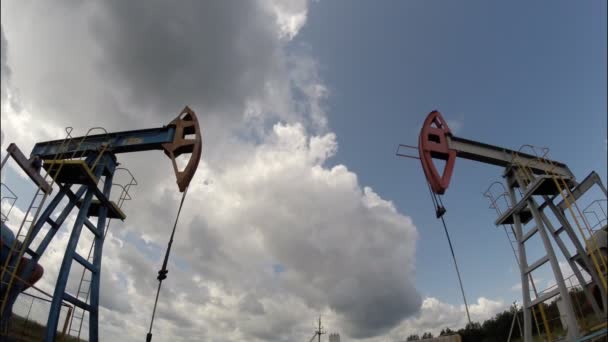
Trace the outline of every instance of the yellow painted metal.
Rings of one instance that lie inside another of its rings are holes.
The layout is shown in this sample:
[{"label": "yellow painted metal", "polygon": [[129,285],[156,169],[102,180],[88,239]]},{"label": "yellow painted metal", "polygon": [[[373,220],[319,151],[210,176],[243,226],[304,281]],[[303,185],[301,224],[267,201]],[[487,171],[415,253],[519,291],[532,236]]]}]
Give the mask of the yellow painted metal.
[{"label": "yellow painted metal", "polygon": [[[550,171],[556,167],[546,156],[549,149],[544,149],[541,156],[538,155],[532,146],[525,145],[531,147],[540,162],[543,162],[552,167],[548,168],[545,172],[546,176],[550,176],[556,187],[562,197],[571,216],[577,227],[579,232],[583,238],[587,247],[586,251],[591,257],[593,264],[605,290],[608,290],[605,272],[602,271],[602,265],[604,270],[608,269],[606,258],[599,250],[599,243],[588,222],[584,219],[584,215],[576,202],[569,199],[574,197],[569,187],[565,178],[557,176]],[[527,165],[518,165],[523,172],[528,181],[531,182],[534,178],[532,171]],[[581,310],[581,317],[579,321],[584,327],[586,324]],[[578,217],[582,218],[583,224],[580,223]],[[589,238],[586,237],[585,231],[589,234]],[[580,215],[576,216],[576,211]],[[548,336],[550,341],[551,336]]]},{"label": "yellow painted metal", "polygon": [[[579,217],[583,218],[584,215],[575,201],[571,202],[568,198],[574,198],[573,194],[563,178],[557,177],[553,174],[548,173],[552,178],[559,191],[562,196],[570,214],[578,229],[582,237],[584,238],[586,246],[590,246],[589,250],[587,251],[590,255],[595,268],[601,281],[605,291],[608,290],[608,285],[606,277],[602,271],[602,265],[604,270],[608,269],[607,261],[604,255],[603,256],[599,249],[599,243],[593,232],[586,221],[587,220],[583,220],[584,225],[581,225],[573,208],[574,207],[578,213]],[[555,167],[550,160],[543,158],[539,159]],[[589,238],[586,237],[585,230],[589,233]],[[590,241],[592,245],[588,245]]]},{"label": "yellow painted metal", "polygon": [[[17,251],[16,259],[18,264],[25,252],[26,248],[26,244],[21,244],[20,248],[16,251],[19,237],[25,223],[29,221],[29,225],[23,241],[27,241],[30,239],[32,228],[35,224],[45,202],[48,197],[48,193],[44,193],[43,197],[37,207],[35,213],[30,222],[28,219],[30,210],[31,210],[37,197],[42,188],[38,187],[33,199],[17,232],[16,237],[9,250],[9,257],[7,257],[0,273],[0,279],[4,278],[5,272],[11,272],[7,286],[6,292],[0,303],[0,312],[3,312],[8,301],[8,297],[10,290],[17,275],[17,267],[12,267],[12,271],[8,271],[11,258]],[[53,172],[52,166],[50,169],[45,168],[47,172],[44,177],[44,180],[51,176],[50,186],[52,187],[58,178],[65,163],[56,163],[68,159],[80,159],[84,157],[84,152],[79,155],[74,151],[70,157],[64,156],[66,150],[73,138],[71,137],[72,127],[66,128],[66,137],[62,142],[55,156],[50,162],[59,168]],[[88,130],[87,134],[81,138],[78,143],[76,152],[92,131],[101,129],[107,134],[106,130],[100,127],[96,127]],[[104,146],[95,163],[99,160],[106,147]]]},{"label": "yellow painted metal", "polygon": [[589,328],[589,332],[590,331],[592,332],[608,326],[608,322],[605,321],[605,322],[598,324]]},{"label": "yellow painted metal", "polygon": [[[539,303],[538,305],[546,335],[549,341],[553,341],[551,330],[547,320],[546,313],[544,309],[544,303]],[[523,165],[519,164],[520,168],[524,174],[524,179],[528,184],[534,180],[534,175],[527,165]],[[535,321],[537,319],[535,313],[534,315],[534,310],[532,310]],[[537,322],[537,328],[540,335],[540,330]],[[516,160],[515,156],[513,160]],[[530,278],[532,278],[531,276],[530,274]]]}]

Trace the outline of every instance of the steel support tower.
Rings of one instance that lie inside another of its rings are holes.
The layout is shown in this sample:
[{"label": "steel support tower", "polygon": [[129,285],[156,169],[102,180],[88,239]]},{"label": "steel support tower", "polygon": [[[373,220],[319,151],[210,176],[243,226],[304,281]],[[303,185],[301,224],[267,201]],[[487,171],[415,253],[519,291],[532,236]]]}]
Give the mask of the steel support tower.
[{"label": "steel support tower", "polygon": [[[5,327],[12,313],[12,304],[23,289],[23,279],[28,279],[57,232],[72,212],[76,209],[76,217],[59,271],[48,316],[45,341],[56,341],[60,312],[64,300],[83,310],[83,315],[78,317],[82,322],[85,310],[89,315],[89,341],[96,342],[99,338],[98,324],[99,312],[100,277],[103,245],[109,219],[126,219],[120,207],[123,198],[119,199],[119,205],[110,200],[114,174],[117,168],[116,154],[155,150],[163,150],[172,161],[178,187],[182,193],[186,190],[196,171],[201,155],[202,142],[200,130],[196,114],[186,106],[179,115],[167,125],[157,128],[101,134],[72,138],[69,130],[67,139],[36,143],[28,160],[15,145],[11,144],[7,151],[39,188],[23,222],[32,222],[26,233],[18,234],[18,248],[12,248],[6,261],[2,260],[1,280],[0,297],[2,307],[1,326]],[[78,292],[74,295],[65,291],[74,261],[83,266],[85,272],[90,272],[90,277],[82,276]],[[76,252],[84,226],[93,234],[93,243],[88,258]],[[180,169],[175,160],[183,154],[191,154],[187,165]],[[39,197],[43,198],[35,205],[38,210],[31,221],[26,221],[33,204]],[[43,210],[44,201],[51,193],[55,185],[59,190]],[[83,278],[89,282],[87,290],[81,290]],[[24,255],[29,256],[24,266],[18,267]],[[59,212],[60,204],[67,198],[67,204]],[[40,176],[41,166],[46,170],[46,177]],[[47,183],[47,177],[51,177],[52,181]],[[77,330],[80,336],[81,323]],[[47,225],[49,230],[42,230]]]},{"label": "steel support tower", "polygon": [[[444,194],[449,185],[456,158],[462,158],[496,166],[503,167],[507,191],[502,195],[508,200],[507,210],[499,213],[499,218],[495,221],[496,226],[512,227],[514,247],[521,275],[524,322],[524,342],[532,342],[532,311],[534,307],[558,295],[564,303],[561,312],[566,326],[568,341],[576,341],[582,334],[579,326],[570,294],[566,285],[554,244],[573,271],[595,315],[603,323],[607,317],[607,301],[606,246],[602,247],[597,235],[593,233],[576,202],[594,186],[598,187],[606,199],[606,189],[594,171],[579,184],[567,165],[547,158],[548,149],[543,149],[540,153],[529,145],[523,145],[532,148],[532,153],[517,151],[457,137],[453,135],[446,122],[438,111],[433,111],[427,116],[420,133],[418,146],[399,145],[396,155],[419,159],[432,192],[436,195]],[[550,265],[556,285],[552,290],[538,293],[533,282],[532,272],[546,263]],[[545,254],[537,260],[528,260],[527,241],[537,233],[540,237]],[[591,283],[599,289],[600,299],[594,297],[585,278],[585,274],[591,279]],[[415,156],[399,153],[401,147],[418,149],[419,155]],[[443,171],[437,170],[434,159],[445,161]],[[445,214],[445,208],[437,206],[437,218]],[[552,215],[559,225],[555,227],[547,213]],[[537,295],[531,299],[530,284]],[[568,246],[574,246],[574,252],[569,251]]]}]

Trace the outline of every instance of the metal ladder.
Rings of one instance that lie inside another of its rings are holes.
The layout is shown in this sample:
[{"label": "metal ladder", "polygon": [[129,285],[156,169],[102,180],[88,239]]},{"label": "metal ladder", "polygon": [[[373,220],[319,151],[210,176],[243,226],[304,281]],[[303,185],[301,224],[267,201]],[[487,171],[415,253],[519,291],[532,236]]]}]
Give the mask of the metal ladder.
[{"label": "metal ladder", "polygon": [[[483,195],[490,200],[490,208],[495,210],[499,218],[505,211],[506,211],[512,208],[512,206],[508,199],[509,193],[502,182],[497,181],[492,183],[484,193]],[[520,267],[520,262],[518,254],[519,245],[519,241],[516,235],[514,226],[512,225],[503,224],[502,227],[507,237],[517,265]],[[546,332],[548,332],[549,340],[551,340],[550,336],[550,331],[544,308],[544,306],[540,305],[539,309],[543,322],[543,326]],[[533,306],[531,310],[536,328],[539,334],[541,333],[540,327],[536,313],[536,311]],[[532,287],[535,297],[539,296],[532,274],[528,274],[528,278]],[[502,191],[496,196],[492,190],[495,185],[499,185]],[[503,198],[505,202],[505,208],[502,210],[498,203]]]},{"label": "metal ladder", "polygon": [[[87,308],[87,305],[63,291],[67,281],[67,277],[72,260],[75,260],[94,273],[98,273],[97,267],[76,253],[75,249],[82,225],[85,224],[94,234],[98,239],[102,234],[81,214],[87,211],[94,193],[99,193],[97,185],[81,187],[76,194],[70,190],[71,184],[58,185],[61,191],[46,208],[41,217],[37,220],[48,193],[44,194],[39,204],[33,205],[41,188],[39,187],[28,212],[35,206],[36,212],[32,219],[25,218],[20,227],[17,236],[24,236],[24,241],[18,249],[18,254],[16,258],[8,258],[15,260],[12,268],[8,268],[9,260],[7,260],[2,270],[2,279],[6,271],[10,270],[11,274],[7,285],[7,289],[11,288],[13,281],[16,277],[16,262],[21,259],[25,251],[32,256],[31,261],[25,267],[23,271],[24,277],[28,277],[34,266],[60,227],[76,204],[79,198],[83,196],[85,191],[88,190],[84,200],[88,200],[88,204],[79,214],[80,226],[75,228],[79,232],[73,233],[69,244],[73,251],[70,255],[70,260],[63,259],[60,277],[64,277],[63,281],[57,280],[63,293],[59,293],[57,286],[49,314],[49,322],[55,321],[54,325],[56,328],[60,310],[64,299],[74,305]],[[51,187],[54,185],[64,165],[63,160],[68,159],[76,160],[84,158],[84,152],[79,155],[74,151],[70,157],[64,157],[65,152],[72,141],[71,133],[72,129],[69,126],[66,130],[67,138],[63,140],[46,173],[44,179],[52,175]],[[48,224],[52,227],[47,232],[35,251],[29,248],[32,241],[44,224]],[[50,216],[59,203],[67,195],[70,199],[70,204],[62,211],[57,220],[53,220]],[[97,154],[95,159],[87,158],[87,164],[93,169],[101,159],[107,147],[105,145]],[[104,128],[95,127],[89,130],[85,136],[77,143],[76,151],[93,130],[101,129],[107,134]],[[2,312],[6,311],[5,306],[10,291],[7,290],[2,299]],[[47,329],[47,333],[54,336],[46,336],[48,341],[54,340],[55,329]],[[20,234],[25,222],[32,223],[26,233]],[[96,178],[98,180],[106,166],[96,169]],[[16,242],[11,247],[11,256],[15,248]],[[66,263],[69,267],[66,273],[65,269]],[[109,189],[103,193],[109,194]],[[84,217],[85,222],[81,222]]]},{"label": "metal ladder", "polygon": [[[81,333],[85,315],[85,310],[75,306],[74,313],[70,320],[68,334],[76,337],[80,340]],[[116,171],[122,170],[126,172],[131,178],[125,185],[114,183],[113,186],[119,186],[122,190],[117,201],[117,205],[121,210],[125,201],[131,200],[132,198],[129,193],[130,187],[138,185],[138,184],[135,178],[129,170],[125,168],[116,168]],[[82,300],[88,304],[91,287],[91,278],[87,278],[86,275],[91,273],[85,268],[83,268],[77,291],[77,298]],[[95,242],[93,241],[89,249],[87,260],[92,263],[92,254]],[[110,225],[112,221],[109,218],[104,231],[104,240]],[[79,309],[79,308],[82,314],[78,315]]]},{"label": "metal ladder", "polygon": [[[523,275],[549,261],[555,277],[556,285],[555,289],[545,292],[531,302],[528,296],[529,306],[543,302],[559,294],[563,302],[565,321],[567,326],[568,338],[572,339],[579,335],[579,323],[577,319],[573,301],[559,265],[549,237],[553,239],[561,251],[582,288],[596,315],[602,318],[602,312],[588,289],[584,286],[586,282],[581,273],[582,268],[575,261],[560,235],[565,232],[568,236],[569,240],[575,247],[579,256],[587,266],[587,269],[591,269],[591,263],[598,269],[598,263],[592,251],[590,259],[572,227],[564,211],[559,209],[554,203],[555,199],[562,198],[582,237],[587,241],[584,230],[579,221],[583,215],[575,201],[571,204],[569,199],[574,197],[571,188],[575,188],[578,184],[572,179],[561,177],[552,172],[556,166],[546,157],[549,151],[546,147],[539,149],[530,145],[523,145],[520,151],[527,146],[537,158],[535,162],[544,163],[550,168],[545,168],[544,175],[535,176],[529,165],[514,162],[511,177],[512,184],[518,184],[523,193],[519,204],[524,204],[530,211],[531,217],[536,225],[526,233],[522,235],[522,224],[516,224],[520,238],[520,242],[524,242],[534,234],[540,233],[547,255],[529,265],[524,262]],[[556,229],[542,209],[549,208],[562,226]],[[594,271],[589,273],[593,280],[606,286],[606,279]],[[552,183],[554,188],[545,192],[539,190],[542,184],[550,187]],[[542,204],[538,205],[532,195],[542,196],[543,200]],[[516,199],[513,193],[513,186],[510,190],[514,204]],[[525,249],[523,255],[525,262]],[[519,243],[523,249],[523,243]],[[572,207],[576,208],[576,213]]]},{"label": "metal ladder", "polygon": [[[93,225],[88,219],[90,206],[94,195],[98,194],[99,190],[97,184],[82,186],[80,195],[70,196],[70,201],[73,205],[68,211],[72,210],[82,195],[84,195],[66,250],[65,256],[61,265],[56,286],[54,292],[48,319],[46,341],[53,341],[57,334],[56,329],[59,317],[59,312],[63,299],[75,306],[73,315],[82,321],[87,310],[92,319],[96,322],[98,315],[98,297],[93,295],[91,303],[87,303],[87,299],[82,300],[84,293],[79,290],[75,297],[66,291],[67,282],[72,264],[75,261],[84,267],[92,276],[86,280],[97,289],[97,295],[99,287],[101,258],[100,254],[103,243],[103,229],[108,208],[104,206],[100,210],[104,212],[98,217],[97,225]],[[84,225],[94,234],[95,253],[86,258],[75,251]],[[94,169],[94,175],[98,180],[106,169],[106,164],[102,163]],[[110,183],[104,184],[103,195],[108,197],[111,187],[111,176],[106,176]],[[106,161],[110,158],[98,158],[94,161],[88,159],[89,166],[101,160]],[[77,308],[83,310],[82,315],[77,314]],[[97,331],[89,332],[93,336],[97,336]],[[91,329],[97,328],[95,324]],[[89,297],[88,292],[85,297]]]},{"label": "metal ladder", "polygon": [[4,223],[8,221],[11,212],[15,204],[19,197],[4,183],[0,183],[1,191],[0,207],[6,202],[10,203],[8,210],[4,211],[5,210],[0,210],[0,222]]},{"label": "metal ladder", "polygon": [[[4,312],[9,298],[16,275],[17,268],[22,257],[25,252],[31,255],[33,260],[37,261],[37,257],[29,248],[31,241],[30,236],[33,227],[50,192],[42,192],[41,185],[38,185],[35,194],[26,211],[17,231],[16,238],[11,245],[9,251],[9,256],[2,266],[0,273],[0,288],[4,290],[4,295],[0,296],[0,313],[8,314],[8,312]],[[57,160],[63,156],[63,149],[70,144],[72,138],[71,134],[72,128],[67,126],[66,131],[66,137],[62,142],[58,151],[53,160]],[[56,178],[59,174],[61,170],[61,165],[56,172],[55,176],[51,177],[50,189],[52,189]],[[44,174],[43,181],[47,179],[51,173],[52,167]],[[25,273],[28,275],[33,267],[33,263],[30,262]],[[3,161],[1,167],[4,167],[9,155],[7,155]],[[32,216],[33,209],[35,210]]]},{"label": "metal ladder", "polygon": [[[80,340],[81,330],[84,322],[84,318],[86,313],[86,309],[80,309],[80,315],[79,312],[79,307],[75,307],[69,324],[68,335],[75,336]],[[90,290],[90,285],[93,277],[86,277],[87,272],[85,268],[83,271],[83,277],[81,278],[77,292],[77,298],[82,300],[87,304],[89,300]],[[77,320],[78,327],[72,327],[74,320]],[[93,260],[88,258],[87,261],[91,262]],[[83,284],[85,289],[87,290],[83,289]]]},{"label": "metal ladder", "polygon": [[[45,194],[38,188],[31,203],[26,212],[23,220],[24,226],[29,227],[34,223],[36,214],[43,205],[43,201]],[[16,238],[22,243],[24,243],[28,233],[21,230],[20,234]]]}]

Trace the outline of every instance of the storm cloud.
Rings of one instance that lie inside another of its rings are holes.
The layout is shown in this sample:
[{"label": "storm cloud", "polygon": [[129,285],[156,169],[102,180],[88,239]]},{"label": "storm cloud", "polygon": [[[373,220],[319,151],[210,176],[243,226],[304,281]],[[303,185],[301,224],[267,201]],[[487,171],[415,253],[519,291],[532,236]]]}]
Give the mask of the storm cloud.
[{"label": "storm cloud", "polygon": [[[2,3],[2,17],[10,50],[3,39],[3,76],[6,54],[12,82],[19,90],[25,113],[3,112],[2,121],[7,141],[18,141],[24,150],[40,139],[61,138],[61,126],[73,125],[82,131],[87,127],[101,125],[112,131],[165,125],[187,103],[198,113],[203,130],[204,150],[196,179],[191,184],[173,248],[168,279],[164,281],[154,338],[186,341],[195,336],[217,341],[294,340],[309,338],[310,321],[322,313],[336,329],[354,338],[381,336],[418,311],[422,301],[414,286],[416,227],[409,217],[397,211],[393,204],[359,182],[356,174],[345,165],[329,165],[338,150],[338,139],[328,126],[329,118],[322,100],[330,94],[318,73],[316,61],[303,49],[293,48],[293,39],[306,21],[307,1],[259,1],[168,2],[160,1],[114,1],[77,4],[67,1],[34,4],[21,2]],[[151,152],[134,155],[120,155],[119,160],[133,171],[139,182],[125,208],[127,223],[113,225],[104,248],[101,339],[139,340],[145,335],[156,285],[156,277],[179,199],[169,161],[161,153]],[[49,267],[61,261],[61,251],[54,251],[43,261]],[[42,128],[19,135],[34,119]],[[50,269],[44,285],[51,287],[57,273]],[[128,337],[124,328],[103,322],[126,322]]]}]

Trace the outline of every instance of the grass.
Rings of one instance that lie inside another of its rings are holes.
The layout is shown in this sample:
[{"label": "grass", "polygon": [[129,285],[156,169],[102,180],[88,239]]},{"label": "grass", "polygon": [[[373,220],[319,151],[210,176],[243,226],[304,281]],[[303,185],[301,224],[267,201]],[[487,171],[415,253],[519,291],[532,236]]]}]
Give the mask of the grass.
[{"label": "grass", "polygon": [[[46,327],[35,322],[31,321],[26,321],[26,319],[17,315],[13,315],[10,322],[9,329],[9,336],[13,339],[8,341],[21,342],[38,342],[43,340],[46,329]],[[66,336],[64,337],[58,337],[56,341],[69,342],[84,341],[71,336]]]}]

